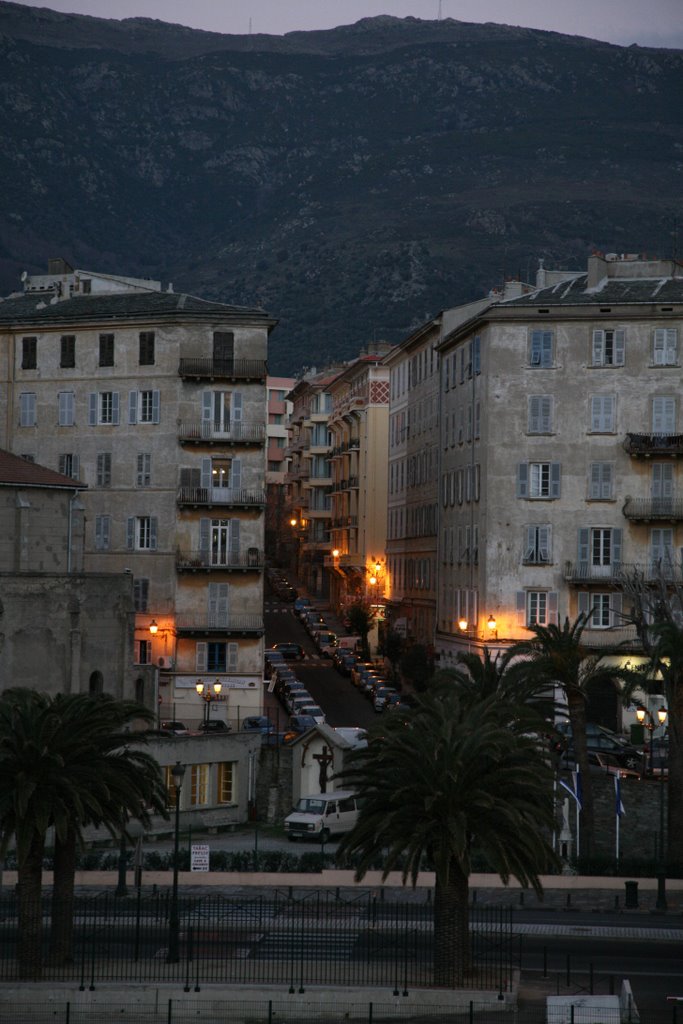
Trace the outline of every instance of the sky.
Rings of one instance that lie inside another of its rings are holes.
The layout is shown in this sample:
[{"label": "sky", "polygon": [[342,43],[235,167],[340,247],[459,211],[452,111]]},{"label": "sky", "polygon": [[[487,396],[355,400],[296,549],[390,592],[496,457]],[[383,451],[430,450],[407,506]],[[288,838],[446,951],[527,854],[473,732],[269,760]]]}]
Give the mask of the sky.
[{"label": "sky", "polygon": [[148,17],[201,29],[234,34],[263,33],[279,35],[294,30],[325,29],[356,22],[362,18],[387,14],[399,17],[411,16],[434,21],[440,16],[467,22],[492,22],[549,30],[626,45],[683,48],[683,0],[190,0],[39,0],[19,0],[25,5],[107,18]]}]

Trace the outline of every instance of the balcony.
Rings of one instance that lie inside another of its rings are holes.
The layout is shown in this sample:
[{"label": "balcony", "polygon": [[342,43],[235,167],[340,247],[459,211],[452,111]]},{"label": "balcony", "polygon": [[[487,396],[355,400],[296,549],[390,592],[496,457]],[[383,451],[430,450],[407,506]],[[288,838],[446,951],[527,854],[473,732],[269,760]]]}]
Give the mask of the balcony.
[{"label": "balcony", "polygon": [[647,563],[638,564],[616,563],[611,566],[594,566],[589,563],[581,562],[574,563],[567,561],[564,566],[564,577],[567,582],[579,585],[621,586],[626,578],[637,577],[646,584],[661,582],[683,584],[683,573],[680,565],[673,562],[673,552],[670,558],[653,558]]},{"label": "balcony", "polygon": [[203,421],[181,421],[178,428],[178,438],[181,444],[219,444],[223,446],[230,446],[239,444],[248,445],[262,444],[265,440],[266,434],[265,424],[259,423],[232,422],[222,427],[218,427],[211,421]]},{"label": "balcony", "polygon": [[683,456],[683,434],[644,434],[628,433],[623,443],[624,450],[633,457],[640,458],[658,457],[665,455],[672,457],[678,457]]},{"label": "balcony", "polygon": [[211,507],[218,506],[228,508],[253,507],[258,508],[266,505],[265,491],[248,491],[243,489],[188,487],[180,487],[178,492],[177,501],[178,506],[203,507]]},{"label": "balcony", "polygon": [[263,570],[265,563],[264,553],[257,548],[249,548],[244,552],[225,552],[217,555],[209,551],[176,551],[176,571],[181,572],[240,572],[245,573]]},{"label": "balcony", "polygon": [[590,619],[589,623],[582,633],[581,642],[584,647],[595,650],[618,647],[626,652],[640,651],[642,647],[635,625],[629,624],[598,630],[590,628]]},{"label": "balcony", "polygon": [[202,616],[189,616],[177,615],[176,620],[176,631],[178,635],[190,636],[251,637],[261,637],[264,633],[264,624],[262,614],[251,614],[235,615],[215,613]]},{"label": "balcony", "polygon": [[683,520],[683,499],[665,498],[637,498],[627,497],[622,510],[626,519],[647,521],[656,520],[665,520],[670,522]]},{"label": "balcony", "polygon": [[265,382],[267,374],[267,363],[263,360],[225,359],[201,358],[180,358],[179,363],[178,375],[185,380],[205,381],[219,380]]}]

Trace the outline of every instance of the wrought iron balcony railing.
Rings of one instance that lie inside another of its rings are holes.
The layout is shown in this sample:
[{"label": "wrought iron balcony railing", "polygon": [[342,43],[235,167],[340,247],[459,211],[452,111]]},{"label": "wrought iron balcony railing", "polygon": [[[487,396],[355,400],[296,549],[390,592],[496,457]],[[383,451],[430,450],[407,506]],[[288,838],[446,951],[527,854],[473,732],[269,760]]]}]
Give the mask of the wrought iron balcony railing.
[{"label": "wrought iron balcony railing", "polygon": [[683,519],[683,499],[669,498],[637,498],[627,497],[623,507],[623,514],[627,519],[638,520],[650,520],[661,519],[671,521]]},{"label": "wrought iron balcony railing", "polygon": [[211,421],[198,421],[181,421],[178,428],[178,437],[181,442],[193,443],[249,444],[259,444],[264,442],[266,435],[265,425],[261,423],[232,422],[222,426],[217,426]]},{"label": "wrought iron balcony railing", "polygon": [[649,457],[656,455],[683,456],[683,434],[655,434],[628,433],[623,443],[624,450],[630,455],[637,457]]},{"label": "wrought iron balcony railing", "polygon": [[177,501],[179,505],[206,506],[230,506],[234,507],[243,506],[257,507],[266,505],[265,491],[249,491],[242,489],[189,487],[179,487]]},{"label": "wrought iron balcony railing", "polygon": [[217,553],[210,551],[184,551],[178,550],[176,554],[176,570],[181,571],[204,571],[208,572],[233,571],[245,572],[263,570],[265,563],[264,552],[254,547],[241,552],[223,552]]},{"label": "wrought iron balcony railing", "polygon": [[265,381],[267,373],[267,363],[263,360],[231,359],[197,358],[192,357],[179,359],[179,376],[185,379],[218,379],[241,380]]},{"label": "wrought iron balcony railing", "polygon": [[176,632],[181,633],[211,633],[225,635],[262,635],[264,631],[264,624],[262,614],[246,614],[238,615],[215,613],[201,616],[189,616],[177,615],[176,620]]}]

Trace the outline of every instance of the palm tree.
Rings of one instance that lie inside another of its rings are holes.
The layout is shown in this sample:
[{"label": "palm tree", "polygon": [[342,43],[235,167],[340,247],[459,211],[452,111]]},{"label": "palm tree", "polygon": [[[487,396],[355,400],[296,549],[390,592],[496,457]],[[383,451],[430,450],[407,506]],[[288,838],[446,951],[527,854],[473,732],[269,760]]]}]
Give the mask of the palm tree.
[{"label": "palm tree", "polygon": [[553,827],[552,774],[535,739],[509,730],[512,707],[495,695],[482,700],[445,680],[418,698],[415,708],[394,713],[371,732],[367,748],[355,751],[342,777],[362,798],[357,827],[343,839],[338,853],[341,860],[357,856],[356,879],[360,881],[379,856],[383,857],[383,879],[394,869],[402,869],[404,883],[410,878],[415,885],[420,869],[429,864],[436,875],[434,907],[434,983],[452,987],[462,985],[470,968],[468,890],[473,851],[479,852],[506,883],[511,876],[541,892],[540,873],[555,861],[548,839]]},{"label": "palm tree", "polygon": [[358,600],[348,606],[346,610],[347,617],[351,634],[358,635],[361,641],[361,651],[363,659],[367,660],[370,656],[370,652],[368,642],[368,635],[373,625],[375,618],[374,613],[367,602],[362,600]]},{"label": "palm tree", "polygon": [[591,688],[605,682],[613,683],[622,674],[616,666],[604,664],[605,655],[612,652],[606,649],[597,654],[591,653],[581,640],[588,616],[582,612],[572,624],[566,617],[563,625],[551,624],[546,626],[534,625],[528,627],[533,634],[532,638],[518,642],[508,652],[508,657],[524,659],[524,664],[518,670],[526,675],[528,684],[547,688],[558,687],[563,691],[567,706],[567,712],[571,726],[575,759],[582,778],[581,851],[576,851],[590,857],[594,844],[594,802],[588,756],[586,730],[586,703]]},{"label": "palm tree", "polygon": [[82,843],[83,829],[87,826],[104,826],[117,840],[124,831],[131,817],[148,825],[153,811],[166,816],[166,792],[157,762],[146,752],[136,748],[145,742],[145,734],[128,732],[134,721],[153,721],[153,714],[135,702],[116,700],[107,695],[74,694],[54,697],[52,708],[62,722],[62,733],[69,736],[68,766],[74,780],[81,779],[86,792],[74,806],[69,826],[63,834],[57,831],[55,837],[51,953],[56,962],[70,960],[72,951],[74,886],[77,853]]},{"label": "palm tree", "polygon": [[53,947],[58,958],[69,958],[71,945],[73,893],[76,853],[85,825],[102,824],[118,835],[132,814],[148,820],[148,808],[161,809],[164,792],[157,763],[144,751],[128,749],[125,744],[136,738],[118,728],[148,714],[140,706],[103,696],[75,695],[51,698],[27,689],[17,688],[5,691],[0,699],[0,853],[4,852],[15,834],[19,877],[19,968],[22,976],[38,977],[41,969],[42,922],[41,901],[42,866],[47,829],[55,828],[55,879],[53,895]]}]

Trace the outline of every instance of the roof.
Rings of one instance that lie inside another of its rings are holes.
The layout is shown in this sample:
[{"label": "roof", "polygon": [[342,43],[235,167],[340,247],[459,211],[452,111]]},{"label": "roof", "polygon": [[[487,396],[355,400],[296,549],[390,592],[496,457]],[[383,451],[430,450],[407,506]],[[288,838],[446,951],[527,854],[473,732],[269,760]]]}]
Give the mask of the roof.
[{"label": "roof", "polygon": [[0,300],[0,324],[46,326],[91,321],[106,322],[132,318],[147,320],[151,318],[188,319],[218,319],[239,324],[257,324],[272,327],[278,322],[261,309],[236,306],[202,299],[185,293],[148,291],[140,292],[81,295],[53,302],[48,292],[15,294]]},{"label": "roof", "polygon": [[683,302],[683,277],[636,277],[632,278],[618,277],[603,277],[595,287],[587,287],[588,274],[581,274],[563,282],[539,289],[518,297],[498,303],[499,308],[515,308],[590,305],[652,304],[665,305]]},{"label": "roof", "polygon": [[74,490],[82,490],[86,488],[85,484],[11,453],[0,448],[0,486],[9,486],[13,485]]}]

